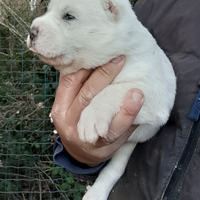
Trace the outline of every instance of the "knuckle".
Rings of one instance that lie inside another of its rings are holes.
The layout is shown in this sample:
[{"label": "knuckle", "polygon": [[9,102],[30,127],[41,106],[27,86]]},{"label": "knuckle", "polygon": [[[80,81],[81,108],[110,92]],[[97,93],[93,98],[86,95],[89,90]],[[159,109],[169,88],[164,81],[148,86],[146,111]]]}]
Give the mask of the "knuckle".
[{"label": "knuckle", "polygon": [[80,91],[79,96],[79,101],[82,105],[87,106],[91,101],[94,97],[95,95],[94,88],[90,86],[87,86],[85,87]]},{"label": "knuckle", "polygon": [[63,111],[60,107],[61,106],[55,105],[54,105],[51,112],[51,117],[54,123],[55,122],[56,122],[63,118],[64,118],[65,113]]},{"label": "knuckle", "polygon": [[64,86],[67,88],[74,85],[75,84],[77,80],[75,75],[73,74],[69,74],[71,75],[63,76],[64,84]]},{"label": "knuckle", "polygon": [[98,68],[98,71],[101,75],[102,76],[106,78],[109,77],[113,76],[112,73],[112,71],[108,68],[106,66],[102,66]]},{"label": "knuckle", "polygon": [[136,109],[124,107],[125,106],[121,106],[121,108],[120,109],[124,116],[128,117],[129,118],[133,118],[137,116],[138,112],[137,113]]},{"label": "knuckle", "polygon": [[54,109],[52,109],[51,113],[51,117],[53,120],[54,121],[57,117],[57,111]]}]

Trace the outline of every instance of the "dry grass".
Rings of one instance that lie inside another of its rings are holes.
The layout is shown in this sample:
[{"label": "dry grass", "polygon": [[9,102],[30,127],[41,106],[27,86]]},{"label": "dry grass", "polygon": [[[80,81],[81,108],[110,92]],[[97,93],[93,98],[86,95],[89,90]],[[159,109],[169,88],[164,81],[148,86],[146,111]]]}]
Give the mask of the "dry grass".
[{"label": "dry grass", "polygon": [[[35,17],[43,14],[44,12],[44,3],[39,3],[40,1],[38,0],[36,8],[32,11],[31,8],[30,4],[30,0],[0,0],[0,25],[10,30],[17,38],[21,43],[25,45],[25,43],[24,36],[28,34],[28,32],[31,22]],[[10,18],[12,18],[12,21],[10,21]]]}]

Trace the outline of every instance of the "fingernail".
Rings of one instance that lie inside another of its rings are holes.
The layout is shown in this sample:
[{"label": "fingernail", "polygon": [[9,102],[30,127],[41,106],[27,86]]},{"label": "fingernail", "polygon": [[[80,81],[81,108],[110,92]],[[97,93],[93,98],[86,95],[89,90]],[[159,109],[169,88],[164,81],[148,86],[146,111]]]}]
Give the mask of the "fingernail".
[{"label": "fingernail", "polygon": [[132,98],[134,102],[138,103],[142,101],[143,99],[143,95],[141,93],[134,91],[132,94]]},{"label": "fingernail", "polygon": [[121,62],[123,60],[123,56],[119,56],[115,58],[114,58],[109,62],[111,62],[116,64]]}]

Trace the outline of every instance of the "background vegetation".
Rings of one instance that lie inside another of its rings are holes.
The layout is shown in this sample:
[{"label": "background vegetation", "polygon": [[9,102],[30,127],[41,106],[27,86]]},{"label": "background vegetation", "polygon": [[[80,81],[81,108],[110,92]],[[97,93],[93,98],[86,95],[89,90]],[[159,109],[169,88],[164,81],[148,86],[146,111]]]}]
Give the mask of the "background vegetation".
[{"label": "background vegetation", "polygon": [[79,200],[82,194],[85,190],[85,187],[69,173],[54,164],[52,160],[53,146],[54,140],[53,127],[48,117],[54,98],[54,94],[57,87],[59,73],[53,69],[39,61],[27,48],[25,42],[30,24],[34,17],[39,15],[45,12],[45,8],[48,1],[43,0],[42,3],[38,0],[36,8],[31,12],[29,0],[0,0],[0,94],[0,200],[15,200],[26,199],[33,200],[70,199]]},{"label": "background vegetation", "polygon": [[0,200],[49,200],[53,199],[58,200],[65,199],[76,200],[80,200],[85,190],[85,186],[78,180],[74,179],[72,175],[54,164],[52,160],[54,138],[53,127],[48,117],[54,100],[54,96],[58,83],[59,73],[52,68],[44,64],[40,61],[27,49],[25,40],[28,34],[28,30],[31,22],[35,17],[45,12],[48,0],[40,0],[34,1],[38,4],[30,6],[30,0],[0,0],[0,95]]}]

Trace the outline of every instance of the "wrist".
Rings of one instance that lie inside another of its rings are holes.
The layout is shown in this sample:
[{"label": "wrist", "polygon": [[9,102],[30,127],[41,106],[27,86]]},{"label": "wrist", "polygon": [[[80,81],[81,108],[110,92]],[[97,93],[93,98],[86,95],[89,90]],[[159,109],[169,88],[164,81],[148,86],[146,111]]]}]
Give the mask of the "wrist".
[{"label": "wrist", "polygon": [[82,163],[73,158],[66,150],[63,145],[61,141],[59,136],[57,135],[55,142],[55,147],[54,154],[53,158],[55,163],[61,167],[69,171],[76,176],[81,177],[82,180],[84,176],[85,177],[88,177],[85,179],[90,180],[89,176],[90,177],[97,177],[99,172],[105,167],[108,162],[108,161],[100,163],[100,164],[89,164]]}]

